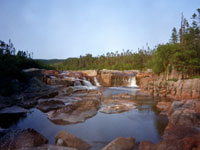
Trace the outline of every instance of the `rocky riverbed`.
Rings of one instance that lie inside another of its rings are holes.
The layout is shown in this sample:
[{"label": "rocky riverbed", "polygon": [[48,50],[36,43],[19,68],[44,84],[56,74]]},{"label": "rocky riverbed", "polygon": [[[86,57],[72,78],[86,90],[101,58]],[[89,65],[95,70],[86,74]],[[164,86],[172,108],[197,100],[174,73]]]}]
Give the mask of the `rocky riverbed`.
[{"label": "rocky riverbed", "polygon": [[[136,71],[123,71],[125,72],[104,70],[100,71],[88,71],[62,72],[51,70],[29,69],[24,71],[30,78],[29,84],[26,89],[18,95],[14,95],[10,97],[1,97],[0,108],[0,149],[12,149],[35,150],[39,149],[74,150],[98,149],[109,150],[167,150],[196,150],[200,149],[200,136],[199,131],[200,121],[200,102],[197,95],[196,98],[193,93],[198,93],[196,86],[187,87],[193,91],[189,98],[197,100],[186,100],[176,101],[172,99],[163,98],[155,96],[169,96],[162,91],[164,89],[168,92],[170,88],[165,87],[157,88],[158,93],[163,94],[153,94],[153,96],[145,94],[137,87],[135,78],[137,73],[137,82],[143,91],[152,94],[152,90],[151,86],[155,87],[154,81],[151,73],[144,74],[140,74]],[[176,84],[172,84],[176,90]],[[177,81],[185,83],[185,81]]]}]

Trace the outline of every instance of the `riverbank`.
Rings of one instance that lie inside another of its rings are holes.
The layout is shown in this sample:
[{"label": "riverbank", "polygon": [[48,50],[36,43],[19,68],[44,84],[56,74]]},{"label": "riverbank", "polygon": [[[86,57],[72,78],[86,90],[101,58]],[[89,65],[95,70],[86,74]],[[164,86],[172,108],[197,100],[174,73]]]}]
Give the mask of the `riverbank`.
[{"label": "riverbank", "polygon": [[[9,149],[10,146],[14,149],[45,149],[49,148],[60,149],[79,149],[81,144],[85,145],[86,149],[94,148],[94,143],[82,144],[89,141],[81,133],[90,129],[84,128],[91,126],[91,131],[95,132],[103,128],[100,133],[115,135],[114,137],[107,136],[102,138],[109,140],[95,149],[114,149],[117,145],[120,149],[141,150],[180,150],[187,149],[195,150],[200,148],[200,141],[198,140],[200,136],[199,129],[200,123],[199,119],[200,113],[200,102],[198,99],[198,94],[193,94],[199,92],[197,86],[197,79],[191,79],[175,81],[167,80],[162,80],[163,78],[155,76],[151,73],[140,73],[136,71],[113,71],[107,70],[97,71],[93,70],[87,71],[71,71],[62,72],[51,70],[30,69],[25,71],[30,78],[29,85],[21,94],[10,97],[1,97],[0,118],[4,118],[0,125],[3,129],[0,131],[2,136],[1,145],[2,149]],[[159,117],[164,116],[169,118],[169,124],[163,126],[163,120],[159,121]],[[176,92],[175,96],[171,95],[171,90],[168,86],[168,82],[172,82]],[[10,133],[9,128],[16,125],[22,127],[22,130],[13,131]],[[7,119],[14,115],[15,119],[17,114],[21,120],[21,125],[18,124],[19,120],[11,119]],[[75,134],[73,135],[66,133],[57,133],[62,129],[70,131]],[[24,146],[22,143],[23,139],[21,135],[25,136],[28,144]],[[75,145],[66,144],[66,139],[74,141]],[[37,144],[30,143],[37,143],[38,135],[43,142]],[[177,83],[182,83],[181,92],[177,92],[180,85]],[[174,100],[178,94],[176,93],[181,93],[178,101]],[[58,134],[56,140],[56,146],[53,144],[55,135]],[[122,128],[111,126],[114,122]],[[30,129],[25,129],[25,127],[34,127],[37,131]],[[55,126],[44,133],[46,127],[50,127]],[[164,98],[157,98],[157,96],[172,98],[168,100]],[[117,136],[129,136],[132,138],[122,138]],[[51,138],[49,145],[44,145]],[[102,119],[105,120],[109,119],[105,122],[100,122]],[[98,125],[89,123],[99,122]],[[83,131],[76,129],[76,125]],[[123,134],[118,131],[122,131],[128,134]],[[113,128],[119,130],[112,132]],[[136,86],[136,81],[141,90]],[[43,134],[43,136],[36,132],[38,131]],[[148,94],[144,94],[143,92],[152,94],[152,96]],[[98,127],[92,130],[92,126]],[[93,136],[102,137],[98,135],[91,135]],[[156,136],[163,136],[161,139]],[[110,115],[114,117],[106,118]],[[188,97],[184,96],[185,92]],[[190,98],[189,101],[184,99]],[[13,136],[13,140],[9,139]],[[79,134],[79,137],[74,136]],[[90,138],[95,140],[95,137]],[[45,135],[47,137],[41,138]],[[110,120],[112,123],[109,125]],[[188,92],[186,89],[190,89]],[[36,121],[39,123],[34,123]]]}]

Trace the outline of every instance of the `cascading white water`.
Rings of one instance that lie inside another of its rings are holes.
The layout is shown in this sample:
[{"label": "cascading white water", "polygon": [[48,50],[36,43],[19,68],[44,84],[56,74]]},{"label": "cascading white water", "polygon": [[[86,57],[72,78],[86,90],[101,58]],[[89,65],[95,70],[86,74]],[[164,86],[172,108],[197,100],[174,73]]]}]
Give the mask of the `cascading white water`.
[{"label": "cascading white water", "polygon": [[83,81],[83,85],[85,86],[82,86],[90,90],[97,89],[97,87],[92,85],[92,83],[91,82],[86,80],[81,80]]},{"label": "cascading white water", "polygon": [[93,86],[90,81],[84,80],[83,79],[83,84],[86,86],[90,87]]},{"label": "cascading white water", "polygon": [[132,76],[129,80],[129,87],[138,87],[136,83],[136,79],[135,76]]},{"label": "cascading white water", "polygon": [[96,77],[94,77],[94,81],[96,86],[100,87],[101,86]]}]

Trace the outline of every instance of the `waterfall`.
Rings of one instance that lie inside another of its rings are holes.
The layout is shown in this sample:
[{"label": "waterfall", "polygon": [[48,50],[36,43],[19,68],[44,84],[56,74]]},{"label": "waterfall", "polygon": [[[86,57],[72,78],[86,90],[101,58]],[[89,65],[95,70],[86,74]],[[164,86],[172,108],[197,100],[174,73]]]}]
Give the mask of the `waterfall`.
[{"label": "waterfall", "polygon": [[138,87],[136,83],[136,79],[135,76],[132,76],[129,80],[129,87]]},{"label": "waterfall", "polygon": [[83,83],[85,86],[92,87],[93,86],[90,81],[84,80],[83,79]]},{"label": "waterfall", "polygon": [[92,90],[97,89],[97,87],[92,85],[92,83],[91,82],[86,80],[82,80],[83,82],[83,86],[84,84],[83,88],[85,86],[87,89]]},{"label": "waterfall", "polygon": [[94,81],[96,86],[100,87],[101,86],[96,77],[94,77]]}]

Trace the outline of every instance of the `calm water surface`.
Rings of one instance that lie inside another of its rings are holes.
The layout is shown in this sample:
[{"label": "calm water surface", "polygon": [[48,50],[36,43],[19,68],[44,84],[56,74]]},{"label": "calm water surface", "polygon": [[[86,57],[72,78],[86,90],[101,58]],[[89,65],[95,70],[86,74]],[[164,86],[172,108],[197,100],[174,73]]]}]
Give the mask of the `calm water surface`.
[{"label": "calm water surface", "polygon": [[46,137],[49,141],[49,143],[54,144],[54,139],[57,133],[61,130],[65,130],[75,135],[80,137],[92,145],[94,147],[91,149],[98,149],[102,147],[117,137],[121,136],[126,137],[134,137],[138,141],[146,140],[151,141],[155,144],[161,140],[161,136],[168,122],[167,118],[163,116],[159,116],[155,108],[156,101],[152,97],[139,94],[139,90],[136,88],[125,88],[123,87],[119,88],[113,87],[111,88],[106,88],[103,94],[106,98],[112,95],[112,94],[127,93],[134,95],[133,101],[136,102],[137,108],[130,111],[117,114],[104,114],[100,112],[95,116],[86,120],[85,122],[76,124],[68,125],[56,125],[50,121],[44,113],[35,108],[29,113],[24,117],[18,120],[18,122],[13,125],[12,124],[12,128],[33,128]]}]

